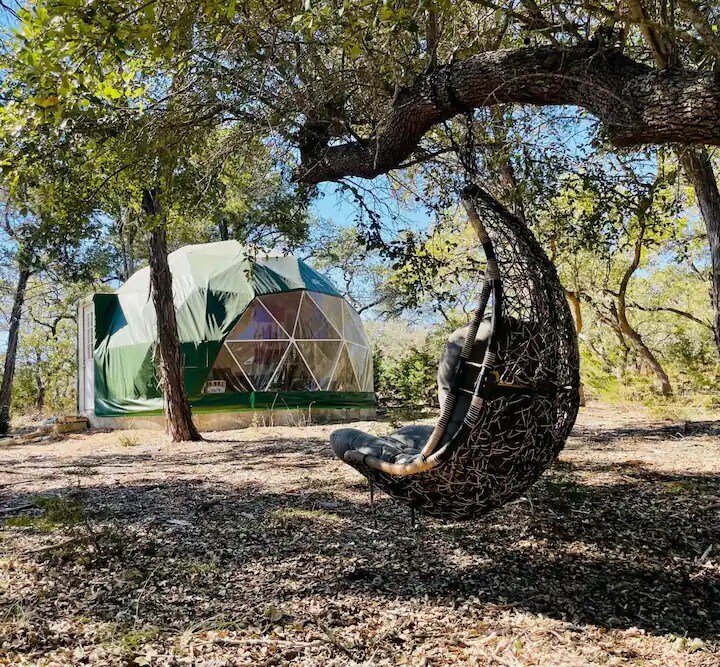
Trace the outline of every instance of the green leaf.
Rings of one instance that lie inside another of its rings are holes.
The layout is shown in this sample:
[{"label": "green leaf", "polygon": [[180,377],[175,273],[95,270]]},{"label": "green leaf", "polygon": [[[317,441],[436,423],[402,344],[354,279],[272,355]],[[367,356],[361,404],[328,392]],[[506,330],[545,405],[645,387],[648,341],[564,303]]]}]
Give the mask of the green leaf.
[{"label": "green leaf", "polygon": [[35,98],[35,104],[36,104],[44,109],[54,106],[60,102],[60,98],[56,96],[49,96],[42,98]]}]

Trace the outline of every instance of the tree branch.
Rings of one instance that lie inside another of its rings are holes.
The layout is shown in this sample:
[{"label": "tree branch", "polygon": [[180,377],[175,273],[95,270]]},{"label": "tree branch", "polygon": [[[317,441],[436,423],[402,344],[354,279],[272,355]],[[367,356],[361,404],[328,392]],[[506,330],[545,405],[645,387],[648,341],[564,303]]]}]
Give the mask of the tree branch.
[{"label": "tree branch", "polygon": [[687,319],[704,327],[712,331],[714,330],[713,326],[709,323],[685,311],[671,307],[653,307],[645,306],[635,303],[628,303],[627,307],[637,309],[646,312],[666,312],[674,314]]},{"label": "tree branch", "polygon": [[[339,143],[329,132],[332,124],[315,118],[300,146],[302,162],[295,179],[307,183],[334,181],[350,176],[372,178],[395,168],[411,156],[425,133],[435,125],[471,109],[506,103],[537,105],[572,105],[584,108],[600,120],[610,140],[617,146],[672,143],[720,145],[720,81],[713,72],[691,72],[672,69],[661,73],[626,56],[616,49],[603,48],[597,42],[575,47],[550,46],[499,50],[482,53],[468,59],[441,66],[420,77],[413,86],[400,90],[369,137]],[[317,131],[319,127],[326,128],[327,134]]]}]

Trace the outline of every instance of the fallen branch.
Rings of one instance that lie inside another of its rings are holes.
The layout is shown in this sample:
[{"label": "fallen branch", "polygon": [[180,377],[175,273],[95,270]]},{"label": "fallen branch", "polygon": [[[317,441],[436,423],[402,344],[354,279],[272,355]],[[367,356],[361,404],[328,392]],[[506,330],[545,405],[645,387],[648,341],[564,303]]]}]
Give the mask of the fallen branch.
[{"label": "fallen branch", "polygon": [[216,638],[203,643],[218,644],[216,643],[232,646],[272,645],[285,648],[308,648],[323,645],[328,643],[322,640],[315,640],[307,642],[301,642],[285,640],[261,639],[263,638],[253,639],[242,639],[220,638]]},{"label": "fallen branch", "polygon": [[323,625],[319,624],[318,626],[332,644],[352,658],[353,654],[349,647],[346,646],[330,629]]},{"label": "fallen branch", "polygon": [[41,553],[68,546],[83,542],[87,539],[83,537],[75,537],[77,538],[72,538],[53,544],[37,548],[27,550],[22,553],[26,555]]},{"label": "fallen branch", "polygon": [[37,506],[32,503],[28,503],[20,505],[13,507],[8,507],[0,508],[0,514],[10,514],[18,512],[27,509],[35,508]]},{"label": "fallen branch", "polygon": [[0,447],[5,446],[14,446],[27,444],[31,444],[45,440],[50,440],[59,439],[59,436],[53,432],[53,427],[49,426],[41,427],[32,432],[17,436],[13,438],[7,438],[0,440]]}]

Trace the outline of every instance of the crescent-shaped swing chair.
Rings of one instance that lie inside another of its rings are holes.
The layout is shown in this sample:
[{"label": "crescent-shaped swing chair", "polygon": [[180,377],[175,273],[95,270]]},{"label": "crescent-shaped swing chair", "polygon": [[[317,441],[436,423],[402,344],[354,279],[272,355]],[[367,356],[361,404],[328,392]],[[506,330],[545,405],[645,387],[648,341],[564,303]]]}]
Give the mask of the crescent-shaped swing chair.
[{"label": "crescent-shaped swing chair", "polygon": [[374,485],[422,514],[454,521],[476,518],[519,497],[549,467],[563,447],[576,418],[579,402],[579,361],[575,329],[564,292],[554,266],[526,225],[478,187],[471,184],[462,191],[462,201],[486,256],[486,270],[479,303],[470,324],[451,335],[439,366],[438,381],[442,409],[436,426],[407,426],[384,438],[353,429],[335,430],[329,438],[335,455],[369,478],[371,493]]}]

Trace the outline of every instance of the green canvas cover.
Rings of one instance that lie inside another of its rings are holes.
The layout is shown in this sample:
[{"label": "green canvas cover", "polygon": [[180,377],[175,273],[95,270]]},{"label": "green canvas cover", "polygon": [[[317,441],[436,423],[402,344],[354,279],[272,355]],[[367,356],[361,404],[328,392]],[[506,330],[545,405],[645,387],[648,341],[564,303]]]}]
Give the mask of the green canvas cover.
[{"label": "green canvas cover", "polygon": [[[312,397],[303,400],[303,392],[282,395],[282,402],[274,393],[270,398],[262,392],[251,395],[232,394],[209,396],[201,394],[202,387],[225,339],[248,306],[257,295],[304,290],[342,297],[328,280],[296,257],[277,254],[257,253],[234,240],[185,247],[170,254],[168,259],[173,278],[173,298],[177,314],[178,332],[184,358],[186,387],[192,403],[200,410],[257,409],[269,402],[278,407],[289,401],[288,407],[296,407],[320,400],[328,407],[355,407],[375,404],[373,394],[364,393],[312,392]],[[151,297],[149,267],[135,273],[115,294],[94,294],[96,333],[94,357],[95,375],[95,415],[114,416],[157,413],[163,409],[156,364],[156,319]]]}]

